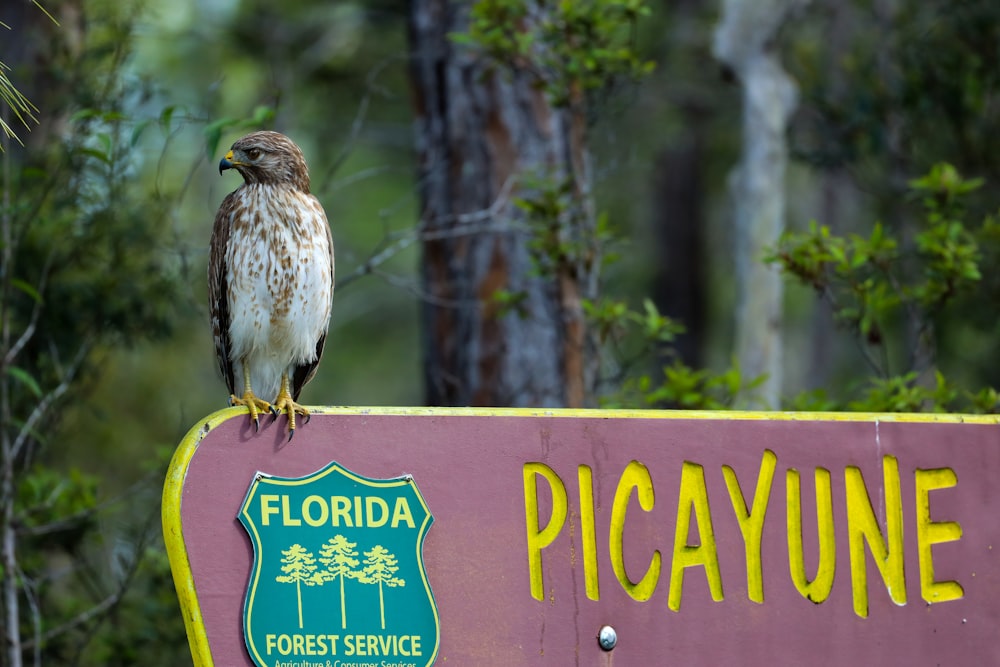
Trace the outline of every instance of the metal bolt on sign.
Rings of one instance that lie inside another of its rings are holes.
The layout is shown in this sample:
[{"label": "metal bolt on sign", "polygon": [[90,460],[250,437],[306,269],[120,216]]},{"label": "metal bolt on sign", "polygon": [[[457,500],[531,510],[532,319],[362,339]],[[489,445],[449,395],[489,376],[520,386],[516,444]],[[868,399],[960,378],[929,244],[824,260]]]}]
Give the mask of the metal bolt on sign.
[{"label": "metal bolt on sign", "polygon": [[600,628],[598,638],[600,647],[605,651],[610,651],[614,649],[618,640],[616,631],[611,625],[605,625]]}]

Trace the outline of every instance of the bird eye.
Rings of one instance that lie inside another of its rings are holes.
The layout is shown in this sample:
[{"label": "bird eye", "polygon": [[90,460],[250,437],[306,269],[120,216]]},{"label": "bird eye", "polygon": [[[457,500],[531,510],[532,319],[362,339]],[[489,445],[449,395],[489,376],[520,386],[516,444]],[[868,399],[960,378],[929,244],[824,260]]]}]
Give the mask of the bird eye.
[{"label": "bird eye", "polygon": [[246,155],[252,160],[256,160],[260,157],[261,151],[259,148],[251,148],[246,151]]}]

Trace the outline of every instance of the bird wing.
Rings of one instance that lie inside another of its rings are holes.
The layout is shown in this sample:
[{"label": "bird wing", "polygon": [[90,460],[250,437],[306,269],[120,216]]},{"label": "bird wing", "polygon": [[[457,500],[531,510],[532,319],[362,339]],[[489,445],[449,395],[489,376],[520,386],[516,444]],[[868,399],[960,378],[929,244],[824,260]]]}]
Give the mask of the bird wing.
[{"label": "bird wing", "polygon": [[216,214],[211,237],[208,274],[209,307],[216,353],[220,369],[231,394],[235,394],[236,385],[233,366],[230,356],[231,349],[230,332],[230,314],[228,296],[228,271],[226,259],[232,223],[232,219],[236,206],[236,192],[232,192],[225,198]]},{"label": "bird wing", "polygon": [[[292,378],[292,392],[293,400],[297,400],[302,389],[315,375],[324,350],[327,335],[325,331],[318,339],[315,349],[316,353],[314,361],[296,366]],[[331,301],[333,297],[335,268],[334,250],[330,228],[324,209],[315,197],[310,196],[314,205],[322,218],[322,224],[326,237],[327,248],[329,249],[329,265],[331,289]]]},{"label": "bird wing", "polygon": [[327,335],[324,333],[317,342],[316,349],[316,357],[314,361],[306,364],[297,365],[294,371],[292,379],[292,394],[293,400],[297,401],[302,388],[313,378],[316,373],[325,346],[325,342]]}]

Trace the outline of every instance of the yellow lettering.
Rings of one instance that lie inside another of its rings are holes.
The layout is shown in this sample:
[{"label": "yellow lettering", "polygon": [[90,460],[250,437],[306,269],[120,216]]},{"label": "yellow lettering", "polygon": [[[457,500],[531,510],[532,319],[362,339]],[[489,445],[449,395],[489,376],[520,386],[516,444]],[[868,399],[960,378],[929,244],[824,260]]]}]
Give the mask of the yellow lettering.
[{"label": "yellow lettering", "polygon": [[585,586],[587,597],[592,600],[600,600],[600,595],[598,574],[592,474],[590,467],[581,464],[578,468],[578,476],[580,503],[581,531]]},{"label": "yellow lettering", "polygon": [[364,526],[362,515],[362,504],[360,496],[353,496],[354,504],[354,508],[355,512],[354,521],[355,521],[354,525],[360,527]]},{"label": "yellow lettering", "polygon": [[930,515],[929,492],[933,490],[954,487],[957,483],[957,476],[953,469],[947,468],[926,470],[919,469],[915,471],[916,505],[916,524],[921,590],[921,596],[927,603],[935,603],[958,599],[964,596],[963,586],[956,581],[935,581],[931,546],[938,543],[956,541],[962,537],[962,529],[959,523],[952,521],[937,522],[931,521]]},{"label": "yellow lettering", "polygon": [[[566,520],[568,505],[565,485],[549,466],[538,462],[530,462],[523,465],[523,475],[529,571],[531,594],[537,600],[544,600],[544,588],[541,551],[552,543],[560,532]],[[552,498],[552,512],[544,529],[539,528],[538,483],[539,475],[548,482]]]},{"label": "yellow lettering", "polygon": [[415,528],[415,522],[407,501],[405,497],[400,496],[396,500],[390,526],[395,529],[401,522],[405,522],[409,528]]},{"label": "yellow lettering", "polygon": [[282,524],[285,526],[297,526],[301,525],[301,520],[290,516],[289,498],[286,494],[281,496],[282,520]]},{"label": "yellow lettering", "polygon": [[732,503],[744,541],[747,573],[748,599],[758,603],[764,602],[761,551],[762,530],[769,499],[777,458],[771,450],[765,450],[760,467],[752,508],[748,511],[743,494],[734,470],[729,466],[723,464],[722,469]]},{"label": "yellow lettering", "polygon": [[[679,611],[681,602],[684,572],[686,568],[703,564],[713,601],[723,600],[723,590],[713,526],[711,518],[703,466],[685,461],[682,468],[671,569],[671,578],[668,597],[668,607],[674,611]],[[692,510],[696,518],[700,545],[693,546],[687,544]]]},{"label": "yellow lettering", "polygon": [[864,544],[867,543],[892,600],[899,605],[906,605],[906,597],[903,552],[902,506],[897,458],[890,456],[883,456],[886,527],[885,538],[878,526],[860,468],[851,465],[845,469],[847,516],[854,610],[859,617],[867,617],[869,608]]},{"label": "yellow lettering", "polygon": [[[314,495],[310,495],[303,500],[302,507],[302,515],[307,524],[314,527],[322,526],[327,522],[329,515],[328,507],[325,501],[322,497]],[[310,509],[313,506],[319,504],[319,517],[314,517]]]},{"label": "yellow lettering", "polygon": [[[389,519],[389,512],[388,505],[384,499],[376,496],[369,496],[365,498],[366,520],[368,528],[376,528],[385,525]],[[380,515],[376,520],[375,515],[375,508],[377,505],[380,511]]]},{"label": "yellow lettering", "polygon": [[815,578],[810,582],[807,577],[804,559],[800,476],[797,470],[789,468],[786,472],[786,520],[790,575],[794,585],[802,596],[815,603],[820,603],[826,600],[832,589],[836,564],[836,555],[832,500],[831,475],[827,469],[815,468],[815,489],[819,558]]},{"label": "yellow lettering", "polygon": [[348,498],[343,496],[333,496],[331,499],[331,510],[332,526],[339,527],[342,519],[344,527],[354,527],[349,512],[350,506],[350,502]]},{"label": "yellow lettering", "polygon": [[337,641],[341,635],[277,635],[269,634],[263,636],[268,655],[276,651],[282,655],[287,655],[293,652],[309,655],[332,655],[337,653]]},{"label": "yellow lettering", "polygon": [[263,526],[267,526],[270,525],[270,516],[279,512],[278,508],[273,506],[273,503],[278,500],[279,496],[272,494],[263,494],[260,496],[261,514],[261,521]]},{"label": "yellow lettering", "polygon": [[632,582],[625,570],[623,550],[623,535],[627,508],[634,488],[641,508],[647,512],[652,510],[655,502],[654,491],[648,469],[642,463],[632,460],[620,476],[613,503],[609,539],[609,547],[612,566],[618,580],[624,590],[635,600],[644,601],[650,598],[657,584],[661,570],[661,553],[654,549],[650,564],[642,578],[637,582]]}]

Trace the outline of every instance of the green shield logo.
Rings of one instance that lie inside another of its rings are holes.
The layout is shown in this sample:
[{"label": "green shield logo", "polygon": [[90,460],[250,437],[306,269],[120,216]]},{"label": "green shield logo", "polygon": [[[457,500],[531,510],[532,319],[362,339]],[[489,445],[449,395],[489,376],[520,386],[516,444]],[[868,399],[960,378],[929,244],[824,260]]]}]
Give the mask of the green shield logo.
[{"label": "green shield logo", "polygon": [[303,478],[281,478],[259,473],[252,482],[238,517],[252,540],[255,556],[244,608],[244,638],[249,655],[258,667],[326,667],[336,664],[412,665],[425,667],[434,663],[439,647],[439,617],[422,559],[422,543],[433,519],[411,476],[382,480],[368,479],[333,463]]}]

